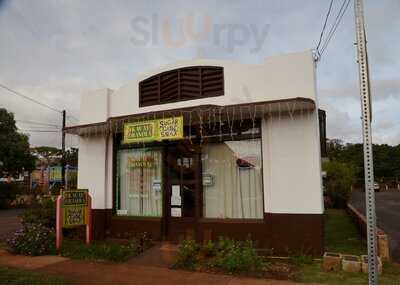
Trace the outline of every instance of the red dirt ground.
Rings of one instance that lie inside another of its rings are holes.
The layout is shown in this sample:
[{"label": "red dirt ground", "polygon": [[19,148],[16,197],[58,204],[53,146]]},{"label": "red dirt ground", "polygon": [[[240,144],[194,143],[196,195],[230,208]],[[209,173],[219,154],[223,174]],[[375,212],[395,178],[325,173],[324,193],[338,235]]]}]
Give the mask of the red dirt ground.
[{"label": "red dirt ground", "polygon": [[78,261],[60,257],[50,256],[33,257],[12,255],[5,251],[0,251],[0,265],[14,267],[39,272],[68,277],[72,281],[72,285],[102,285],[106,284],[119,285],[150,285],[154,284],[173,285],[204,285],[212,284],[235,285],[294,285],[299,283],[290,282],[249,278],[237,277],[225,275],[167,269],[171,261],[168,247],[154,249],[150,249],[147,254],[133,259],[125,263],[119,263]]}]

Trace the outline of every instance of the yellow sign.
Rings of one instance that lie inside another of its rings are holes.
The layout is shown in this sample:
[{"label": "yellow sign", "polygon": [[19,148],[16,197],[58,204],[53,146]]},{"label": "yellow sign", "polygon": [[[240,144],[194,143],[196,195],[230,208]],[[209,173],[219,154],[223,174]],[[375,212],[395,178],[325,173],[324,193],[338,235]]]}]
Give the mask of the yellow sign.
[{"label": "yellow sign", "polygon": [[87,217],[88,195],[88,190],[84,189],[77,189],[79,190],[62,191],[63,203],[63,227],[72,227],[87,224]]},{"label": "yellow sign", "polygon": [[135,158],[128,158],[128,167],[132,169],[139,168],[151,168],[155,167],[155,162],[153,157],[149,156],[143,156],[145,157]]},{"label": "yellow sign", "polygon": [[183,117],[181,116],[179,117],[175,117],[139,122],[132,123],[128,123],[124,125],[124,143],[130,143],[151,141],[172,140],[179,139],[183,138]]}]

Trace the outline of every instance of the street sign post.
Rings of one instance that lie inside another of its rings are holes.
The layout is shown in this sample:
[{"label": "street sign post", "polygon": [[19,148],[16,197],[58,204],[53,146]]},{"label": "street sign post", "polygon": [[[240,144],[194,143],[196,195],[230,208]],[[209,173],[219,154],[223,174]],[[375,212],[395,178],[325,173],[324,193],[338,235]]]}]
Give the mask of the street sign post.
[{"label": "street sign post", "polygon": [[368,64],[368,59],[366,43],[366,38],[364,21],[363,0],[355,0],[355,17],[358,63],[359,69],[360,91],[362,122],[364,161],[365,188],[366,204],[367,228],[368,256],[368,264],[369,284],[374,285],[378,284],[377,242],[376,241],[377,234],[376,223],[375,203],[374,180],[373,155],[371,129],[371,100]]}]

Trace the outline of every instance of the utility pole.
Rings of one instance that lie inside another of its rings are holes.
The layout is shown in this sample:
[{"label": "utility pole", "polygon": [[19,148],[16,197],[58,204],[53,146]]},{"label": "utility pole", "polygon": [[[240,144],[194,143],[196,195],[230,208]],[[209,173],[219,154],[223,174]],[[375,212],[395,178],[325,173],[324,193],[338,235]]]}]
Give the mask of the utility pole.
[{"label": "utility pole", "polygon": [[369,285],[378,285],[377,257],[376,226],[375,195],[374,188],[373,154],[371,134],[371,100],[368,64],[368,59],[366,43],[366,36],[364,22],[363,0],[355,0],[355,23],[357,44],[356,42],[357,50],[359,71],[360,91],[362,122],[364,160],[365,189],[367,225],[368,263]]},{"label": "utility pole", "polygon": [[65,188],[63,189],[67,188],[65,186],[65,130],[64,130],[66,126],[66,112],[64,109],[62,112],[62,162],[61,160],[62,166],[62,174],[61,172],[62,180],[62,186]]}]

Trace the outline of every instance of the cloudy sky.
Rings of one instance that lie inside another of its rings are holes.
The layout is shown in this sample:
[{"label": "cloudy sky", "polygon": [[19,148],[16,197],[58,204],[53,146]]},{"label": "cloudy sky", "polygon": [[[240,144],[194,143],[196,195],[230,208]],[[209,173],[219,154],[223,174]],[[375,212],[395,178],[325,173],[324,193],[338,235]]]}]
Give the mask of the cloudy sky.
[{"label": "cloudy sky", "polygon": [[[43,0],[39,1],[21,0],[6,1],[0,0],[0,83],[58,109],[66,109],[70,117],[67,123],[75,124],[74,118],[79,117],[79,95],[88,90],[106,87],[116,89],[146,70],[180,60],[198,58],[228,59],[248,63],[259,63],[270,56],[315,48],[330,0],[316,0],[205,1],[117,1]],[[400,40],[398,36],[400,28],[400,0],[365,0],[366,20],[373,101],[373,138],[376,143],[400,144]],[[360,108],[356,59],[353,3],[351,3],[317,67],[317,75],[320,105],[327,111],[328,137],[341,139],[348,142],[361,142]],[[61,125],[60,114],[27,101],[0,88],[0,105],[15,113],[19,128],[23,130],[53,130],[53,127],[28,124],[20,121],[43,122],[56,125]],[[30,132],[30,142],[35,145],[60,145],[60,134],[49,132]],[[343,0],[334,0],[329,28],[340,8]],[[76,138],[68,137],[67,146],[76,146]],[[168,31],[170,36],[164,37]]]}]

